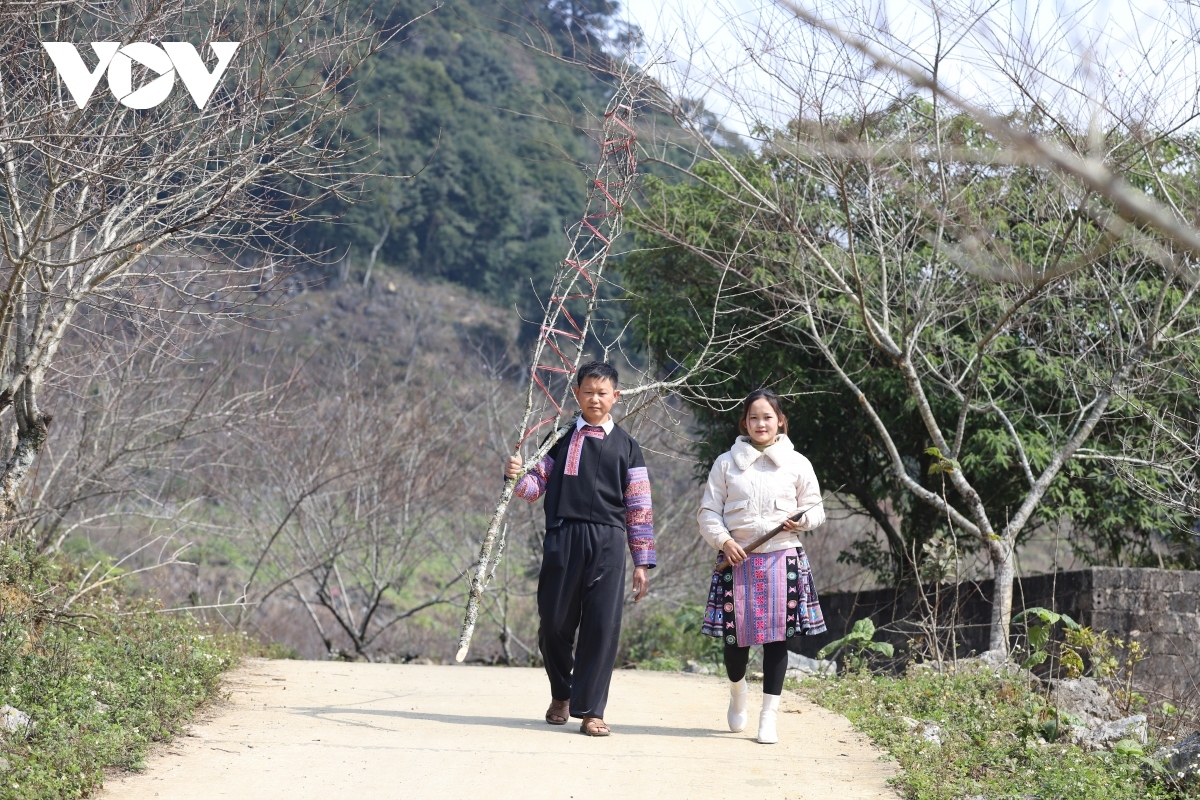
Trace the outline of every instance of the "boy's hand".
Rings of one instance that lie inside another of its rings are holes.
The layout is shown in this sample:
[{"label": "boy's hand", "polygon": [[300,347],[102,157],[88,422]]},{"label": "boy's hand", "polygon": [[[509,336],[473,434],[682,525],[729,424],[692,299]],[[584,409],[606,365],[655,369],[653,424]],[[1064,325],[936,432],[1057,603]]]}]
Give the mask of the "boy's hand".
[{"label": "boy's hand", "polygon": [[512,456],[507,460],[505,467],[505,474],[506,478],[515,480],[521,474],[522,470],[523,464],[520,458],[516,456]]},{"label": "boy's hand", "polygon": [[647,594],[649,582],[648,577],[648,568],[644,566],[638,566],[634,569],[632,586],[635,604]]}]

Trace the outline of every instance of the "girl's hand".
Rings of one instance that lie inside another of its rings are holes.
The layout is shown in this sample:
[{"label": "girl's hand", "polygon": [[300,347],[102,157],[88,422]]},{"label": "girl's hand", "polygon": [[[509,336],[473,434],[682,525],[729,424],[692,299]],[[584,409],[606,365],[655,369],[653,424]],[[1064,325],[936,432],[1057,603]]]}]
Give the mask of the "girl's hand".
[{"label": "girl's hand", "polygon": [[722,547],[722,551],[731,564],[736,565],[746,559],[747,555],[740,545],[734,540],[730,538]]},{"label": "girl's hand", "polygon": [[516,479],[521,473],[523,465],[521,459],[516,456],[512,456],[506,463],[505,468],[505,476],[509,479]]},{"label": "girl's hand", "polygon": [[790,517],[787,518],[783,524],[783,531],[796,531],[800,529],[805,516],[801,516],[800,521],[794,520]]}]

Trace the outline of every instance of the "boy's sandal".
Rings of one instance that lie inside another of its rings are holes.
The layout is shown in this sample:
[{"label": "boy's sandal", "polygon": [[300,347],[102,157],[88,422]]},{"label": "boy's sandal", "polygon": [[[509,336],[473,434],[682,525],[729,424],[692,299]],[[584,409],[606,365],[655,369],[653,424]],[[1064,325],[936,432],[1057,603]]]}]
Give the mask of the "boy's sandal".
[{"label": "boy's sandal", "polygon": [[[568,719],[567,703],[560,704],[556,701],[552,701],[551,705],[547,710],[545,716],[545,720],[548,724],[555,725],[565,725]],[[560,707],[561,711],[556,710],[556,706]]]},{"label": "boy's sandal", "polygon": [[580,732],[588,736],[599,737],[609,736],[611,732],[606,723],[600,717],[584,717],[580,728]]}]

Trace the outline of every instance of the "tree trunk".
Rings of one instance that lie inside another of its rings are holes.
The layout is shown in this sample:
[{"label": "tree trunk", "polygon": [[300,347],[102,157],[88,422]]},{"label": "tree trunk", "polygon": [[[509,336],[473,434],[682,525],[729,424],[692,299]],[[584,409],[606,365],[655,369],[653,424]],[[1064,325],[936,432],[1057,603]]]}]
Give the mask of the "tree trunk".
[{"label": "tree trunk", "polygon": [[372,249],[369,260],[367,269],[363,281],[363,287],[365,291],[368,287],[373,268],[379,251],[385,242],[390,232],[390,220],[385,226],[384,230],[380,238]]},{"label": "tree trunk", "polygon": [[16,515],[18,510],[18,496],[23,482],[37,458],[48,434],[48,428],[52,418],[34,409],[31,419],[26,419],[16,406],[18,424],[16,443],[0,474],[0,521],[10,522]]},{"label": "tree trunk", "polygon": [[989,650],[1002,652],[1007,654],[1009,649],[1009,631],[1012,612],[1013,586],[1015,575],[1015,549],[1012,542],[1002,539],[997,539],[990,542],[989,549],[994,569],[994,584],[990,630]]}]

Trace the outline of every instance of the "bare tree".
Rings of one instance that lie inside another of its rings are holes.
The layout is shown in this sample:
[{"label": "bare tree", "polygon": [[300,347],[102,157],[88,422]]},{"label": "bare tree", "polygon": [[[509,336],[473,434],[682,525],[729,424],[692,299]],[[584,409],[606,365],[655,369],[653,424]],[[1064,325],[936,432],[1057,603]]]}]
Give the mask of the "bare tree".
[{"label": "bare tree", "polygon": [[[647,231],[712,266],[712,281],[735,274],[746,308],[784,321],[843,383],[879,439],[894,481],[915,501],[929,505],[987,550],[996,576],[990,647],[1007,651],[1017,541],[1026,528],[1071,511],[1081,464],[1097,460],[1150,467],[1156,483],[1179,494],[1178,479],[1192,476],[1158,469],[1154,441],[1166,410],[1188,420],[1196,415],[1196,380],[1188,373],[1200,343],[1194,232],[1187,220],[1197,181],[1193,140],[1115,113],[1096,114],[1083,126],[1036,103],[1006,118],[983,110],[948,91],[938,82],[950,50],[980,24],[980,14],[963,7],[955,17],[934,6],[930,62],[922,68],[898,64],[899,43],[856,8],[841,9],[851,35],[795,7],[816,35],[788,38],[786,28],[757,30],[749,58],[792,105],[791,115],[774,126],[763,120],[760,154],[738,160],[714,145],[685,105],[666,98],[665,108],[699,141],[700,163],[685,170],[693,184],[650,196],[637,223]],[[1035,99],[1036,58],[1024,49],[1020,70],[997,70],[997,78]],[[908,408],[917,416],[928,446],[926,452],[900,451],[896,426]],[[945,475],[956,497],[934,490],[928,466]]]},{"label": "bare tree", "polygon": [[[256,346],[253,328],[213,324],[209,318],[182,313],[152,315],[153,324],[111,311],[94,314],[86,305],[62,344],[45,389],[49,404],[58,410],[57,421],[47,439],[42,460],[22,491],[19,524],[30,532],[44,552],[57,552],[72,535],[100,536],[124,526],[126,518],[160,519],[174,516],[199,496],[191,475],[207,466],[204,460],[214,452],[211,442],[227,443],[233,432],[259,416],[271,416],[284,387],[245,378],[247,372],[261,376],[253,361],[272,357]],[[157,295],[143,304],[161,310],[171,306],[171,300]]]},{"label": "bare tree", "polygon": [[437,386],[420,389],[395,384],[370,370],[344,352],[320,362],[309,360],[291,379],[274,415],[257,417],[236,431],[236,444],[205,460],[219,468],[207,469],[208,492],[220,501],[220,508],[195,516],[234,540],[252,561],[240,580],[245,594],[256,604],[281,594],[305,609],[330,654],[346,652],[360,658],[374,658],[385,635],[398,624],[434,606],[457,601],[463,567],[441,557],[446,542],[454,537],[454,491],[465,449],[458,426],[443,423],[470,413],[455,407],[452,390]]},{"label": "bare tree", "polygon": [[[192,299],[191,313],[212,314],[227,310],[224,293],[255,278],[236,260],[207,258],[193,261],[194,270],[161,269],[161,262],[144,256],[162,251],[206,253],[240,248],[286,251],[286,225],[300,222],[314,201],[357,186],[364,155],[343,137],[339,124],[354,107],[350,89],[354,70],[398,32],[376,24],[368,8],[341,0],[322,0],[293,7],[270,2],[64,3],[49,1],[5,5],[0,11],[0,51],[5,61],[0,90],[0,411],[10,411],[16,440],[0,473],[0,518],[15,515],[19,493],[46,440],[51,414],[43,407],[42,390],[64,340],[82,307],[101,313],[138,305],[138,287],[169,283],[173,296]],[[136,60],[161,76],[142,88],[127,86]],[[112,92],[87,92],[87,73],[94,86],[107,69]],[[97,57],[95,68],[79,63],[71,81],[68,61]],[[148,96],[165,87],[169,93],[150,109]],[[192,77],[186,91],[169,87],[186,73]],[[200,58],[210,50],[220,58],[212,69]],[[53,60],[45,42],[62,44]]]}]

